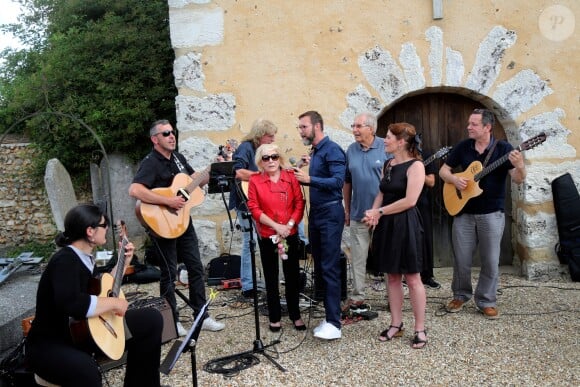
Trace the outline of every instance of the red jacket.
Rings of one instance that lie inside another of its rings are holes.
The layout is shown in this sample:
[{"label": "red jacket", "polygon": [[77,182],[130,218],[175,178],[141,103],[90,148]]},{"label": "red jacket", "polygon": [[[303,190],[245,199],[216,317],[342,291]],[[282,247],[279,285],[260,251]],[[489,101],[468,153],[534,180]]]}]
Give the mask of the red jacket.
[{"label": "red jacket", "polygon": [[260,223],[260,217],[263,212],[273,220],[281,224],[286,224],[292,219],[295,223],[290,235],[296,234],[298,223],[302,220],[305,203],[303,195],[298,181],[295,177],[293,171],[282,169],[280,173],[280,177],[277,183],[273,183],[267,174],[263,173],[252,175],[249,182],[248,195],[248,208],[256,222],[258,228],[258,232],[261,237],[269,237],[277,233],[270,227]]}]

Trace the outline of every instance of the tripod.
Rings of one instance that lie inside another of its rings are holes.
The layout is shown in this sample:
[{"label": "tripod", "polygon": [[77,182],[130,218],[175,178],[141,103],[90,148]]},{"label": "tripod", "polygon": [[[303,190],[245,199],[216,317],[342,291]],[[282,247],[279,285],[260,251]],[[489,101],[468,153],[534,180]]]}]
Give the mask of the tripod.
[{"label": "tripod", "polygon": [[253,299],[253,304],[255,328],[255,338],[253,342],[253,349],[239,353],[215,359],[210,362],[223,363],[250,357],[254,354],[260,354],[265,357],[277,367],[281,371],[286,372],[286,369],[279,364],[272,356],[265,352],[265,349],[281,342],[276,340],[265,346],[261,340],[260,331],[257,284],[256,277],[256,267],[255,248],[254,233],[255,225],[247,206],[247,201],[238,183],[234,181],[236,192],[232,194],[237,194],[246,210],[241,212],[243,219],[247,220],[248,228],[242,231],[249,232],[250,237],[249,242],[252,273]]}]

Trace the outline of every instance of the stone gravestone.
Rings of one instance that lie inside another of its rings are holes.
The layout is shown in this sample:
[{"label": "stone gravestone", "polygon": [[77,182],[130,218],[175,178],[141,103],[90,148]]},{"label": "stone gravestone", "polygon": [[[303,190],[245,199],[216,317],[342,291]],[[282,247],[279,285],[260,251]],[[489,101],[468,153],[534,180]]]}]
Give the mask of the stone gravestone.
[{"label": "stone gravestone", "polygon": [[77,201],[71,179],[68,172],[58,159],[52,159],[47,162],[45,170],[44,182],[55,223],[59,231],[64,231],[64,218],[67,212],[72,208],[77,205]]}]

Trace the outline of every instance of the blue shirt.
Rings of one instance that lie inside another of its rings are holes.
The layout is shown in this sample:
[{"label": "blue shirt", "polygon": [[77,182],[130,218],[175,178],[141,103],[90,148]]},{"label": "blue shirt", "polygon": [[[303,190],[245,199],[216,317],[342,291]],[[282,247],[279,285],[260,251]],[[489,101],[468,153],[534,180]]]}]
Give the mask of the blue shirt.
[{"label": "blue shirt", "polygon": [[345,153],[339,145],[332,141],[328,137],[324,137],[317,145],[312,147],[312,150],[309,169],[310,180],[310,201],[311,209],[326,203],[334,201],[342,201],[342,189],[345,180],[346,166],[346,157]]},{"label": "blue shirt", "polygon": [[385,161],[393,157],[385,152],[384,139],[375,135],[375,139],[368,149],[364,148],[360,143],[356,142],[352,143],[348,148],[346,152],[346,172],[345,181],[352,184],[352,191],[350,207],[350,220],[360,221],[364,216],[365,211],[371,208],[378,191],[382,168]]},{"label": "blue shirt", "polygon": [[[232,157],[234,164],[233,168],[235,172],[240,169],[245,169],[253,171],[258,171],[258,167],[255,163],[255,155],[256,149],[255,149],[252,141],[243,141],[237,148]],[[236,209],[244,211],[246,210],[242,200],[238,196],[238,190],[232,184],[229,201],[229,209]]]},{"label": "blue shirt", "polygon": [[[503,212],[505,208],[506,178],[509,170],[515,167],[507,160],[484,177],[479,182],[479,187],[483,190],[482,194],[467,201],[464,207],[460,213],[477,214],[485,214],[499,211]],[[483,164],[495,139],[492,136],[492,140],[486,150],[480,155],[475,148],[475,140],[471,139],[464,140],[454,147],[450,153],[445,163],[452,168],[460,166],[462,171],[465,171],[472,162],[479,161]],[[505,141],[497,141],[497,144],[487,164],[488,167],[495,161],[513,150],[513,146]]]}]

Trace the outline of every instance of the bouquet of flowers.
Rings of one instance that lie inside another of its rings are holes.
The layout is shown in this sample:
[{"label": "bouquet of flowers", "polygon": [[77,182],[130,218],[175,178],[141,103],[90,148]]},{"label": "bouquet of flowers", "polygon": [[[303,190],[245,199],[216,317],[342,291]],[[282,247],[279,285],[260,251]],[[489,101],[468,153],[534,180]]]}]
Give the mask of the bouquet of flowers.
[{"label": "bouquet of flowers", "polygon": [[280,235],[273,235],[269,238],[272,240],[272,243],[277,244],[279,258],[285,261],[288,257],[287,253],[288,247],[287,241],[279,236]]}]

